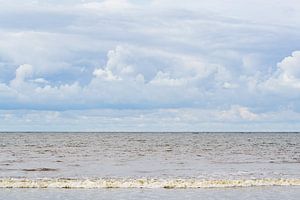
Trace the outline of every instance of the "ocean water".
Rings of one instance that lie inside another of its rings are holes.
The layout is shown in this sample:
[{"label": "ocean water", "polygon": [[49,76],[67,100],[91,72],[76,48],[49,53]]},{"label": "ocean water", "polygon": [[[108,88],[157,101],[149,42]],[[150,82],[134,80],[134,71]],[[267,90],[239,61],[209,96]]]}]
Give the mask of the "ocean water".
[{"label": "ocean water", "polygon": [[196,199],[202,198],[209,199],[300,199],[300,134],[296,133],[0,133],[0,199],[43,199],[110,199],[114,198],[123,199]]}]

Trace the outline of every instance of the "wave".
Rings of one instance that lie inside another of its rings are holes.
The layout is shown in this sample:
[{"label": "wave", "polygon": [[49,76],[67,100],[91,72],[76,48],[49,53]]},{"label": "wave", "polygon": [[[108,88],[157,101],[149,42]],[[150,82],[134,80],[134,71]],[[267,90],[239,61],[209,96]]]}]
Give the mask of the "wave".
[{"label": "wave", "polygon": [[168,179],[170,180],[162,179],[15,179],[10,178],[6,179],[0,179],[0,188],[64,188],[77,189],[82,188],[82,189],[105,188],[164,188],[168,189],[185,188],[217,188],[240,187],[268,186],[300,186],[300,179],[260,179],[238,180],[208,180],[186,179]]}]

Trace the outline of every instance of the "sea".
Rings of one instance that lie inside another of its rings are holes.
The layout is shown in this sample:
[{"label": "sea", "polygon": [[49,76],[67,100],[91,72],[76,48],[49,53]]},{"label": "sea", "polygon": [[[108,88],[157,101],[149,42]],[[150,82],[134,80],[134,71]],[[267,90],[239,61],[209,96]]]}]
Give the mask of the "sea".
[{"label": "sea", "polygon": [[0,200],[32,200],[49,199],[53,200],[64,199],[80,200],[91,199],[122,199],[126,200],[161,199],[167,200],[176,199],[226,199],[234,200],[243,199],[252,200],[256,199],[275,200],[283,199],[300,200],[300,133],[248,132],[216,132],[163,132],[159,133],[143,132],[92,132],[76,133],[26,132],[22,133],[2,132],[0,136]]}]

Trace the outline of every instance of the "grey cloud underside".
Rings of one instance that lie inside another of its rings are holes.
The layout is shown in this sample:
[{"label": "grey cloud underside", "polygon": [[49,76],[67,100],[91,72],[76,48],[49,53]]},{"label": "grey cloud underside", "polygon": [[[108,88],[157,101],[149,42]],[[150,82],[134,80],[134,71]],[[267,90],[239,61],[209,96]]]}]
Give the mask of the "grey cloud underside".
[{"label": "grey cloud underside", "polygon": [[[283,3],[279,1],[245,1],[241,3],[234,1],[204,3],[196,1],[189,1],[184,4],[179,1],[128,1],[124,0],[108,1],[18,1],[1,1],[0,16],[0,97],[0,109],[23,109],[56,110],[109,108],[114,109],[156,109],[176,108],[229,109],[236,104],[257,113],[270,112],[287,109],[299,112],[299,88],[300,76],[297,70],[300,65],[298,51],[300,47],[300,25],[299,6],[296,0]],[[18,71],[29,70],[23,77],[16,76]],[[290,55],[296,64],[284,62]],[[267,7],[271,2],[274,7]]]}]

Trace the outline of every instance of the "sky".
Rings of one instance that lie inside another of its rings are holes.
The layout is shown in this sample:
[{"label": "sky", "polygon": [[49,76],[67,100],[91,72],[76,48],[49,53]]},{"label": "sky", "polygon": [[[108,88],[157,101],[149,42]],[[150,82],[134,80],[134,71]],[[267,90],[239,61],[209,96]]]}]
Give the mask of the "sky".
[{"label": "sky", "polygon": [[213,0],[207,1],[187,0],[37,0],[0,0],[0,131],[300,131],[300,2],[296,0]]}]

